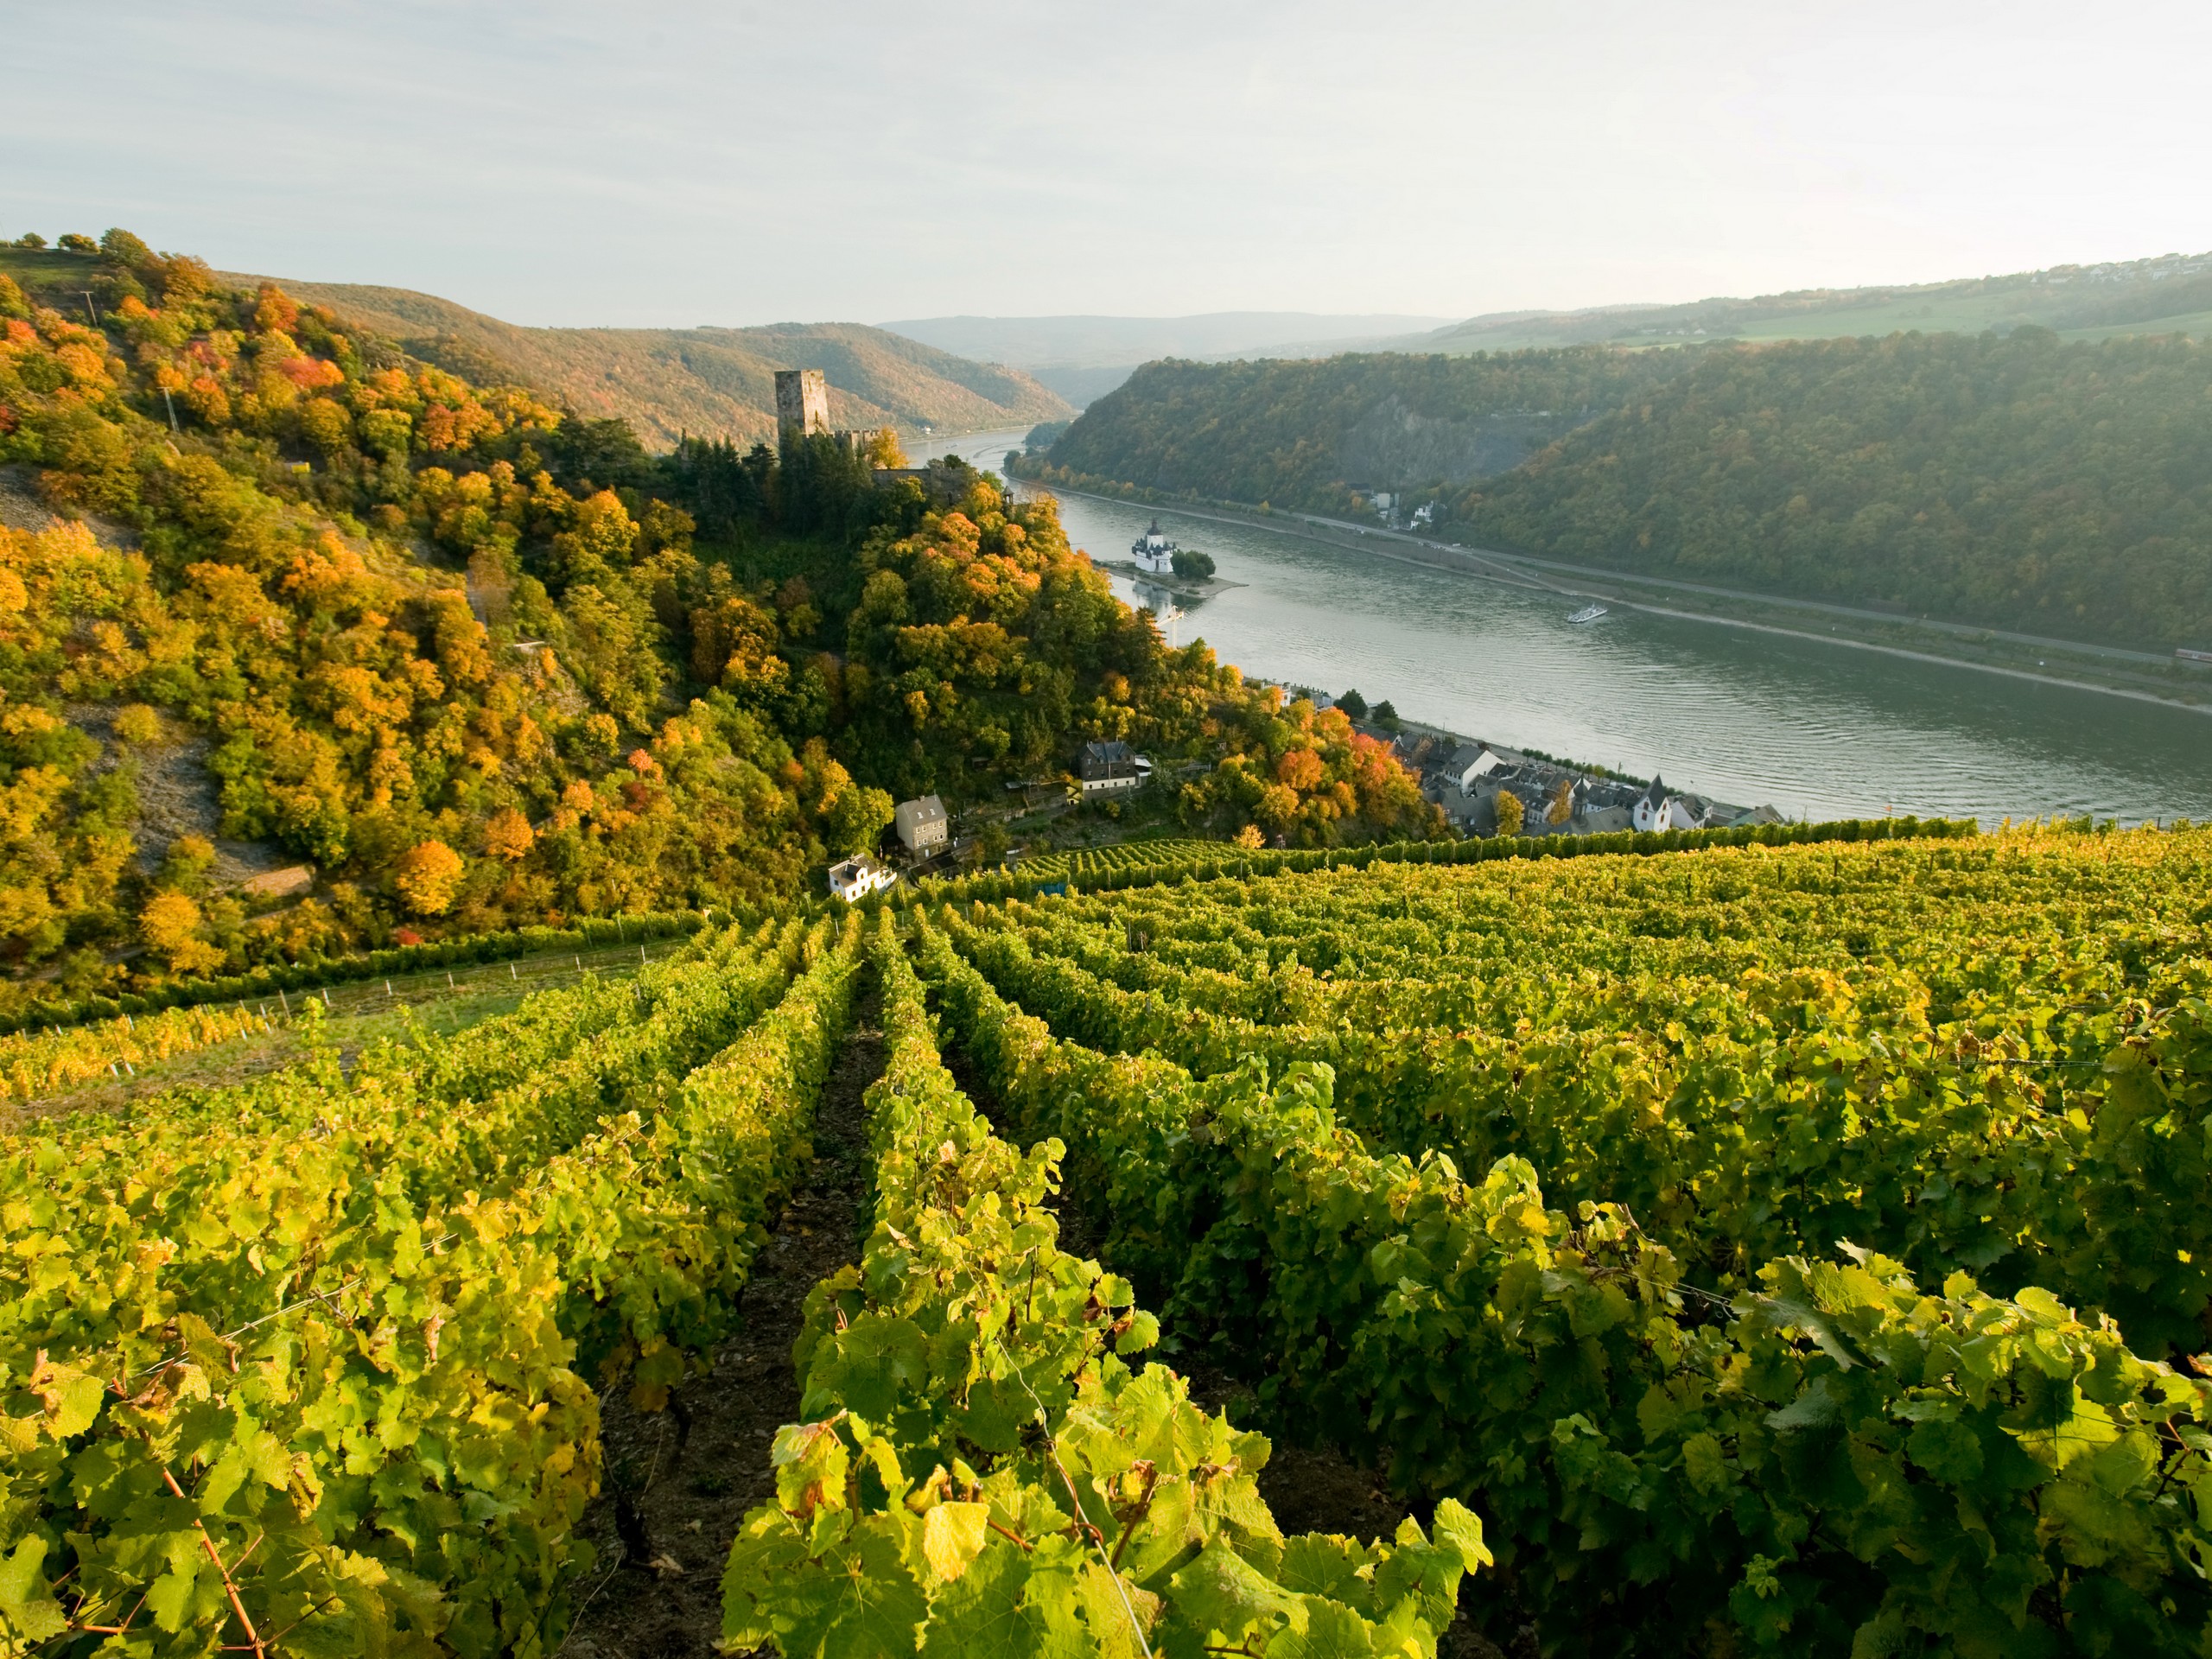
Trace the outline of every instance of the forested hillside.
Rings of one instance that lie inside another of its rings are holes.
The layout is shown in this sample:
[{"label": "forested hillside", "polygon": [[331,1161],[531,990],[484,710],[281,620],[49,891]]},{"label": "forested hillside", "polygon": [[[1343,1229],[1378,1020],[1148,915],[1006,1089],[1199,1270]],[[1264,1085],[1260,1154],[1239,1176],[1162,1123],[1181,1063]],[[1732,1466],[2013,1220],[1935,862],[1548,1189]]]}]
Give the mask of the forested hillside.
[{"label": "forested hillside", "polygon": [[1070,482],[1084,476],[1205,497],[1333,512],[1351,509],[1354,492],[1465,480],[1507,470],[1564,432],[1681,371],[1679,356],[1576,348],[1459,359],[1351,353],[1332,359],[1204,364],[1172,360],[1146,365],[1127,384],[1095,403],[1050,448],[1049,466]]},{"label": "forested hillside", "polygon": [[[772,375],[777,367],[818,367],[826,371],[833,424],[848,429],[971,430],[1066,416],[1074,411],[1064,400],[1022,372],[954,355],[900,334],[858,324],[789,324],[746,327],[640,328],[527,327],[508,323],[430,295],[377,286],[286,281],[284,290],[404,346],[413,355],[479,380],[522,384],[585,416],[626,419],[650,448],[667,448],[685,433],[748,442],[776,435]],[[226,280],[256,288],[264,278],[237,276]]]},{"label": "forested hillside", "polygon": [[1911,335],[1708,350],[1648,396],[1580,428],[1516,471],[1452,499],[1452,522],[1467,537],[1578,560],[1848,602],[1881,601],[1944,618],[2148,649],[2212,643],[2212,347],[2166,338],[2065,344],[2044,329],[2022,329],[2008,336]]},{"label": "forested hillside", "polygon": [[[601,914],[786,900],[885,827],[894,790],[995,798],[1002,779],[1061,770],[1085,737],[1126,736],[1204,772],[1182,800],[1185,818],[1225,834],[1255,821],[1318,843],[1431,830],[1436,817],[1385,751],[1192,648],[1173,652],[1067,543],[1049,502],[1011,508],[985,479],[962,473],[950,507],[912,481],[887,490],[828,438],[777,451],[695,441],[671,456],[649,455],[626,423],[567,416],[526,390],[470,382],[267,285],[248,293],[118,231],[69,270],[70,316],[0,277],[0,955],[11,970],[0,1009],[437,936]],[[306,864],[315,891],[296,903],[255,896],[219,843],[253,844]]]},{"label": "forested hillside", "polygon": [[2042,327],[2003,335],[1924,334],[1633,353],[1590,346],[1464,358],[1351,356],[1319,362],[1150,365],[1078,419],[1024,474],[1334,512],[1354,510],[1363,490],[1412,491],[1435,502],[1439,530],[1456,539],[1786,594],[1898,607],[1955,620],[2149,649],[2212,643],[2212,347],[2171,337],[2065,342]]}]

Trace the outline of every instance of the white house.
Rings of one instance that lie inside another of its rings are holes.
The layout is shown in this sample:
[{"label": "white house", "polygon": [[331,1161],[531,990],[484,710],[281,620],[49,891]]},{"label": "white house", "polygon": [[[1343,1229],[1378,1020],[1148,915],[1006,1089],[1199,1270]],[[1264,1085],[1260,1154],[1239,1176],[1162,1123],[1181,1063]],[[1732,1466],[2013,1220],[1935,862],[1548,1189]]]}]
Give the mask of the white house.
[{"label": "white house", "polygon": [[862,854],[830,866],[827,875],[831,893],[849,903],[855,903],[870,893],[893,887],[898,880],[897,874]]},{"label": "white house", "polygon": [[1634,828],[1639,831],[1660,831],[1698,828],[1704,804],[1691,798],[1676,795],[1668,790],[1662,780],[1656,778],[1649,788],[1637,800],[1633,808]]},{"label": "white house", "polygon": [[1087,741],[1078,759],[1077,773],[1084,798],[1138,788],[1149,779],[1153,768],[1149,760],[1135,753],[1127,743],[1116,740]]},{"label": "white house", "polygon": [[897,836],[910,851],[919,853],[944,846],[949,837],[949,817],[939,796],[933,794],[899,804],[893,815]]},{"label": "white house", "polygon": [[1454,751],[1440,769],[1442,775],[1462,791],[1471,788],[1476,779],[1495,770],[1503,764],[1500,756],[1486,744],[1462,745]]}]

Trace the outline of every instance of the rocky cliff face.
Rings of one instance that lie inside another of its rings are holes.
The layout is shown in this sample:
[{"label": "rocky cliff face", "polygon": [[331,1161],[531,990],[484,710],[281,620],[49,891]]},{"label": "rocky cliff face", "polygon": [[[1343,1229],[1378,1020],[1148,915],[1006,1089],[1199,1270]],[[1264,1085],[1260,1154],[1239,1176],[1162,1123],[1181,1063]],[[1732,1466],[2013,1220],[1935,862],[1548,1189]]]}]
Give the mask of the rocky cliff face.
[{"label": "rocky cliff face", "polygon": [[1507,472],[1579,423],[1577,416],[1546,411],[1503,411],[1464,419],[1421,415],[1395,393],[1376,403],[1345,432],[1338,449],[1342,478],[1358,487],[1382,489],[1471,482]]}]

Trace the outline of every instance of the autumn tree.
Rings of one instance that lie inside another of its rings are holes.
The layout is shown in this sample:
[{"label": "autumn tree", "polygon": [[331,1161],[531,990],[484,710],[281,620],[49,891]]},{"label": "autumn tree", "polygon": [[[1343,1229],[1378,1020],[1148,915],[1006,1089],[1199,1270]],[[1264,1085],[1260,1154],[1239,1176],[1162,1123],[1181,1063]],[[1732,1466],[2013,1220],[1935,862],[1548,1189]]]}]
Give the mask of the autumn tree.
[{"label": "autumn tree", "polygon": [[140,912],[139,931],[148,948],[157,955],[171,971],[180,974],[204,974],[221,966],[225,953],[198,937],[204,919],[199,905],[183,893],[166,890],[155,895]]},{"label": "autumn tree", "polygon": [[528,819],[519,811],[509,807],[494,814],[486,821],[485,831],[485,849],[487,855],[512,863],[526,857],[534,843],[535,837]]},{"label": "autumn tree", "polygon": [[433,839],[414,845],[396,861],[393,878],[395,886],[411,914],[427,918],[443,914],[450,908],[465,871],[462,858],[442,842]]}]

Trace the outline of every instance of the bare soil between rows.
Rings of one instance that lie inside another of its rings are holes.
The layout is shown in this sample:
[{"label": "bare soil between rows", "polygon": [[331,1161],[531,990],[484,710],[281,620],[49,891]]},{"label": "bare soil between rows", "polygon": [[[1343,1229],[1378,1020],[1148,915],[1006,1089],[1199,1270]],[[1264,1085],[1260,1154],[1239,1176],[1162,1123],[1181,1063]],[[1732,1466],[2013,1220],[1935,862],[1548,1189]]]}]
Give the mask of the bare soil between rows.
[{"label": "bare soil between rows", "polygon": [[[639,1412],[620,1389],[602,1398],[606,1485],[579,1531],[597,1550],[598,1563],[578,1592],[580,1610],[556,1659],[702,1659],[716,1653],[721,1632],[720,1580],[728,1550],[748,1511],[773,1495],[770,1447],[778,1428],[799,1420],[800,1390],[791,1358],[806,1296],[819,1281],[859,1258],[869,1227],[868,1137],[862,1096],[885,1064],[879,993],[869,986],[817,1109],[812,1169],[783,1213],[742,1296],[743,1328],[662,1413]],[[1282,1530],[1389,1538],[1408,1510],[1374,1472],[1332,1446],[1301,1447],[1279,1439],[1258,1484]],[[1250,1389],[1226,1373],[1205,1366],[1185,1368],[1195,1399],[1245,1425],[1260,1419]],[[1499,1649],[1474,1631],[1465,1611],[1491,1589],[1484,1574],[1462,1585],[1462,1613],[1439,1646],[1443,1659],[1502,1659]],[[996,1102],[953,1049],[945,1062],[982,1111],[1002,1126]],[[1064,1249],[1095,1255],[1096,1239],[1071,1205],[1060,1212]]]},{"label": "bare soil between rows", "polygon": [[684,1659],[716,1653],[721,1629],[720,1581],[728,1554],[747,1513],[774,1494],[769,1453],[776,1430],[799,1419],[800,1392],[791,1356],[808,1292],[842,1266],[858,1262],[868,1225],[867,1128],[861,1097],[885,1063],[878,993],[866,989],[849,1033],[817,1109],[812,1167],[755,1262],[741,1304],[743,1326],[714,1357],[709,1370],[679,1389],[669,1411],[639,1412],[619,1389],[601,1398],[606,1488],[579,1530],[598,1550],[598,1563],[577,1594],[583,1605],[559,1652],[561,1659]]}]

